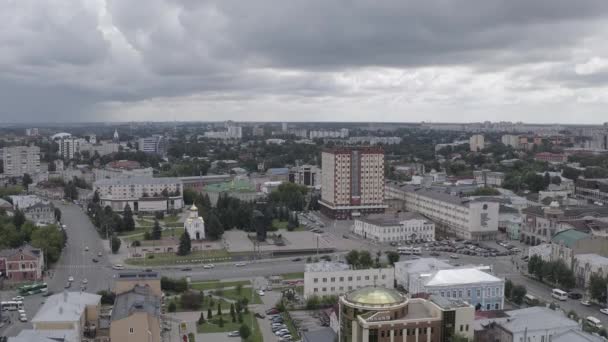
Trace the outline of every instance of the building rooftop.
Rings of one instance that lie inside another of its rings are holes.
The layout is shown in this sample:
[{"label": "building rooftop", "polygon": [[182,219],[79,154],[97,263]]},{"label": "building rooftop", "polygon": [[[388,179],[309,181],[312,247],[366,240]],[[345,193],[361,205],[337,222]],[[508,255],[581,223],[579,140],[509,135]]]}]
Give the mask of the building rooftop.
[{"label": "building rooftop", "polygon": [[471,306],[470,304],[465,301],[457,299],[453,299],[439,296],[431,295],[429,299],[431,301],[440,307],[445,310],[449,310],[462,307],[467,307]]},{"label": "building rooftop", "polygon": [[22,253],[29,254],[37,258],[40,254],[41,250],[32,246],[28,244],[24,244],[23,246],[16,248],[6,249],[0,250],[0,256],[5,257],[9,257],[14,255],[18,253]]},{"label": "building rooftop", "polygon": [[109,186],[124,185],[136,185],[159,184],[174,184],[178,183],[181,184],[180,178],[170,177],[157,177],[159,178],[151,177],[126,177],[122,178],[102,179],[95,181],[94,186],[104,186],[111,185]]},{"label": "building rooftop", "polygon": [[8,338],[8,342],[76,342],[80,340],[76,334],[76,330],[41,330],[25,329],[20,332],[17,336]]},{"label": "building rooftop", "polygon": [[501,279],[475,268],[461,268],[459,269],[438,270],[433,274],[425,285],[428,286],[445,286],[486,282],[498,282],[503,280]]},{"label": "building rooftop", "polygon": [[136,312],[145,312],[153,316],[160,316],[161,311],[160,306],[160,297],[153,295],[149,286],[147,285],[135,285],[132,290],[117,295],[112,312],[112,321],[119,320],[127,317]]},{"label": "building rooftop", "polygon": [[597,254],[589,253],[591,254],[578,254],[574,257],[578,260],[579,264],[583,264],[588,263],[592,265],[608,265],[608,258]]},{"label": "building rooftop", "polygon": [[233,181],[206,185],[203,190],[206,192],[255,192],[256,190],[254,186],[248,181],[243,179],[234,179]]},{"label": "building rooftop", "polygon": [[[588,217],[604,217],[608,216],[608,207],[598,206],[560,206],[559,209],[564,212],[559,218],[572,219]],[[538,216],[544,216],[544,211],[546,207],[540,206],[532,206],[522,209],[523,214],[532,214]]]},{"label": "building rooftop", "polygon": [[333,272],[350,270],[350,266],[348,264],[339,262],[322,261],[315,263],[307,263],[305,270],[307,272]]},{"label": "building rooftop", "polygon": [[577,322],[568,318],[562,313],[543,307],[531,307],[523,309],[515,310],[506,312],[510,317],[500,324],[508,331],[513,333],[540,329],[545,330],[550,330],[556,328],[565,328],[570,327],[575,328],[579,327]]},{"label": "building rooftop", "polygon": [[414,259],[401,261],[394,263],[395,269],[399,269],[404,268],[407,273],[414,273],[429,272],[441,269],[450,269],[454,268],[454,266],[445,261],[434,258],[422,258],[418,259]]},{"label": "building rooftop", "polygon": [[48,297],[47,297],[45,302],[36,314],[32,320],[32,322],[70,322],[79,321],[87,305],[98,305],[102,299],[100,295],[83,292],[69,292],[65,291]]},{"label": "building rooftop", "polygon": [[568,229],[555,234],[552,239],[552,243],[562,243],[568,247],[572,247],[576,241],[590,237],[589,234],[584,233],[574,229]]},{"label": "building rooftop", "polygon": [[356,219],[362,221],[379,226],[393,226],[400,225],[401,221],[416,220],[420,220],[429,221],[425,217],[417,213],[413,212],[399,212],[401,213],[389,214],[373,214],[358,218]]},{"label": "building rooftop", "polygon": [[354,304],[366,306],[376,306],[397,305],[406,301],[406,297],[394,289],[390,289],[382,287],[373,287],[371,286],[358,289],[346,294],[346,300]]},{"label": "building rooftop", "polygon": [[272,175],[286,175],[289,173],[289,169],[287,168],[269,168],[266,172]]},{"label": "building rooftop", "polygon": [[606,340],[599,336],[595,336],[585,332],[577,330],[573,329],[566,331],[552,336],[552,342],[603,342]]}]

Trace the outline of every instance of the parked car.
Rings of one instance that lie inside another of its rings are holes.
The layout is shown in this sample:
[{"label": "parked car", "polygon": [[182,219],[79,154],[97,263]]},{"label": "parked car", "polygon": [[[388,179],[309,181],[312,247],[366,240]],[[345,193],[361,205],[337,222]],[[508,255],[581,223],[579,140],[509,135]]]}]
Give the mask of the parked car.
[{"label": "parked car", "polygon": [[82,279],[82,283],[85,284],[89,283],[88,282],[87,278],[83,278],[85,279]]},{"label": "parked car", "polygon": [[72,283],[68,281],[64,287],[64,288],[68,289],[66,288],[70,288]]},{"label": "parked car", "polygon": [[570,292],[568,295],[568,296],[570,299],[574,299],[577,300],[582,298],[582,294],[575,292]]},{"label": "parked car", "polygon": [[44,295],[41,296],[45,297],[48,297],[54,294],[54,292],[52,291],[48,291],[42,294]]},{"label": "parked car", "polygon": [[102,257],[102,252],[98,252],[97,255],[98,257]]},{"label": "parked car", "polygon": [[246,266],[246,263],[244,262],[237,262],[239,263],[235,263],[236,268],[237,267],[241,267]]},{"label": "parked car", "polygon": [[228,337],[239,337],[240,335],[239,331],[233,331],[228,333]]},{"label": "parked car", "polygon": [[264,296],[265,294],[266,293],[262,290],[258,290],[257,293],[259,296]]},{"label": "parked car", "polygon": [[458,256],[454,254],[450,255],[450,258],[453,259],[459,259],[459,256]]},{"label": "parked car", "polygon": [[19,317],[19,321],[23,322],[27,322],[27,316],[25,315],[20,315]]},{"label": "parked car", "polygon": [[265,314],[266,313],[268,315],[275,315],[279,313],[279,310],[275,308],[273,308],[266,310]]},{"label": "parked car", "polygon": [[186,268],[182,268],[181,271],[192,271],[192,268],[188,267],[184,267]]},{"label": "parked car", "polygon": [[206,269],[211,269],[215,267],[215,265],[213,264],[207,264],[203,265],[203,268]]},{"label": "parked car", "polygon": [[94,263],[98,263],[98,259],[94,258],[92,258],[92,260]]},{"label": "parked car", "polygon": [[254,315],[255,317],[263,319],[264,317],[265,319],[265,315],[261,313],[257,313],[257,311]]},{"label": "parked car", "polygon": [[121,264],[115,264],[111,267],[115,270],[123,270],[124,268],[125,267]]},{"label": "parked car", "polygon": [[68,281],[69,282],[73,282],[74,281],[74,277],[73,276],[69,276]]},{"label": "parked car", "polygon": [[588,300],[582,300],[580,301],[581,305],[588,306],[592,305],[591,304]]},{"label": "parked car", "polygon": [[13,297],[12,300],[13,301],[23,301],[24,299],[24,297],[22,296],[15,296],[17,297]]},{"label": "parked car", "polygon": [[601,313],[608,315],[608,308],[603,308],[599,310]]}]

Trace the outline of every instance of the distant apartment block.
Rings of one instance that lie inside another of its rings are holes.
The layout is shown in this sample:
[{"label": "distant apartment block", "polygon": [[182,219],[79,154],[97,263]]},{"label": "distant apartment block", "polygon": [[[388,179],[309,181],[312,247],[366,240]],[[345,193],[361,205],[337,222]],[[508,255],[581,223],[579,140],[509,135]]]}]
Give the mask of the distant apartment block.
[{"label": "distant apartment block", "polygon": [[515,135],[504,135],[501,137],[501,141],[504,145],[512,147],[514,149],[519,149],[520,147],[519,141],[520,142],[519,136]]},{"label": "distant apartment block", "polygon": [[485,147],[485,140],[483,135],[477,134],[470,137],[469,142],[470,151],[475,152],[482,151]]},{"label": "distant apartment block", "polygon": [[321,169],[316,166],[312,165],[301,165],[291,168],[289,171],[288,180],[293,183],[310,187],[315,187],[321,184]]},{"label": "distant apartment block", "polygon": [[394,288],[394,268],[384,268],[378,269],[374,268],[364,269],[352,269],[348,264],[332,262],[307,263],[304,275],[304,297],[338,295],[343,294],[356,289],[368,286],[379,286],[389,288]]},{"label": "distant apartment block", "polygon": [[2,158],[4,169],[4,174],[10,177],[20,177],[26,174],[33,175],[40,172],[40,148],[37,146],[13,146],[11,147],[3,147],[0,151],[2,155],[1,160]]},{"label": "distant apartment block", "polygon": [[166,142],[164,136],[160,135],[152,135],[154,136],[139,139],[138,150],[147,153],[151,154],[164,155],[166,151]]},{"label": "distant apartment block", "polygon": [[345,128],[343,128],[339,130],[313,130],[309,131],[309,138],[311,139],[322,138],[347,138],[349,135],[349,130]]},{"label": "distant apartment block", "polygon": [[242,127],[233,125],[227,125],[226,130],[227,131],[214,131],[206,132],[204,133],[204,137],[212,139],[223,139],[227,140],[232,139],[241,139],[243,135],[242,132]]},{"label": "distant apartment block", "polygon": [[567,155],[561,153],[541,152],[542,153],[537,153],[534,158],[535,160],[539,161],[543,161],[551,163],[563,163],[567,162]]},{"label": "distant apartment block", "polygon": [[153,177],[153,171],[152,167],[142,168],[139,162],[127,160],[121,160],[117,161],[113,161],[109,163],[103,168],[97,168],[93,170],[94,175],[96,180],[105,179],[131,177]]},{"label": "distant apartment block", "polygon": [[384,203],[384,150],[379,147],[356,147],[351,148],[339,148],[322,151],[322,173],[321,210],[325,215],[339,219],[346,219],[368,213],[383,213],[386,207]]},{"label": "distant apartment block", "polygon": [[123,211],[125,206],[129,204],[132,210],[136,212],[148,212],[174,210],[180,210],[184,207],[183,198],[183,187],[180,178],[157,178],[141,177],[139,178],[125,178],[103,179],[95,181],[93,188],[99,193],[102,207],[109,206],[116,211]]},{"label": "distant apartment block", "polygon": [[25,131],[25,135],[28,136],[38,136],[39,134],[39,129],[37,128],[26,128]]},{"label": "distant apartment block", "polygon": [[406,210],[419,213],[434,221],[439,229],[443,230],[460,238],[474,240],[494,240],[498,232],[499,204],[494,200],[481,198],[473,199],[451,195],[444,192],[435,191],[396,182],[387,182],[385,187],[387,198],[396,199],[404,201]]},{"label": "distant apartment block", "polygon": [[477,171],[473,171],[473,175],[475,179],[475,183],[482,185],[486,187],[501,187],[505,177],[505,174],[502,172],[495,172],[488,170],[479,170]]},{"label": "distant apartment block", "polygon": [[354,219],[353,233],[370,240],[386,243],[391,242],[408,242],[431,241],[435,241],[435,224],[418,213],[406,212],[391,214],[374,214]]},{"label": "distant apartment block", "polygon": [[356,137],[351,137],[347,140],[351,144],[356,144],[383,145],[393,145],[401,143],[402,139],[401,137],[386,137],[364,136],[360,136]]}]

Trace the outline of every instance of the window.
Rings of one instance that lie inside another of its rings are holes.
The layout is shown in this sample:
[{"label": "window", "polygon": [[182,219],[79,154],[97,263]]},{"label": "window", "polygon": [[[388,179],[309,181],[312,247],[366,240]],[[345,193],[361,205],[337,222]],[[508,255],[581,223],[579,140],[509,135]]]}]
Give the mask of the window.
[{"label": "window", "polygon": [[452,297],[455,298],[456,298],[456,290],[453,290],[452,293]]},{"label": "window", "polygon": [[469,326],[468,323],[465,327],[465,331],[467,331],[468,333],[469,329]]},{"label": "window", "polygon": [[339,281],[342,282],[344,281],[344,277],[339,277]]},{"label": "window", "polygon": [[479,289],[477,289],[476,292],[477,297],[481,297],[481,290]]},{"label": "window", "polygon": [[362,280],[361,279],[361,276],[357,276],[356,279],[358,281]]},{"label": "window", "polygon": [[487,310],[490,310],[490,304],[487,304],[486,307]]},{"label": "window", "polygon": [[495,310],[498,310],[499,309],[499,305],[497,302],[495,305]]},{"label": "window", "polygon": [[314,288],[313,291],[313,292],[317,293],[315,292],[318,292],[318,288]]},{"label": "window", "polygon": [[313,282],[314,280],[314,283],[318,283],[318,278],[314,278]]},{"label": "window", "polygon": [[365,276],[365,280],[369,280],[370,279],[369,276]]},{"label": "window", "polygon": [[132,334],[134,333],[134,328],[129,328],[129,333]]},{"label": "window", "polygon": [[335,287],[331,287],[331,291],[334,292],[335,292]]},{"label": "window", "polygon": [[327,282],[327,278],[323,278],[322,280],[324,284],[325,283]]},{"label": "window", "polygon": [[471,289],[467,289],[467,297],[471,297]]},{"label": "window", "polygon": [[352,281],[353,277],[352,279],[352,276],[349,276],[348,279],[349,282]]},{"label": "window", "polygon": [[462,298],[463,293],[462,290],[459,290],[458,293],[458,297],[461,298]]},{"label": "window", "polygon": [[460,332],[464,331],[463,330],[463,325],[460,325]]},{"label": "window", "polygon": [[323,287],[322,290],[324,292],[326,292],[327,291],[325,287]]},{"label": "window", "polygon": [[545,336],[541,336],[541,342],[545,342]]},{"label": "window", "polygon": [[335,282],[335,277],[333,277],[329,280],[332,282]]}]

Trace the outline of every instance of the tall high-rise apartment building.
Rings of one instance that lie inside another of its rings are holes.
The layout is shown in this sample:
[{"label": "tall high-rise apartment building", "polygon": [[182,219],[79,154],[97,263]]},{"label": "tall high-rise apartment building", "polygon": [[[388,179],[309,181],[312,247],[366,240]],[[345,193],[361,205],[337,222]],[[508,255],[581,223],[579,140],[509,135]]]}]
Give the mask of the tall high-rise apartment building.
[{"label": "tall high-rise apartment building", "polygon": [[65,160],[70,160],[75,158],[75,154],[80,153],[80,149],[81,143],[85,140],[77,138],[69,136],[70,137],[64,137],[56,141],[59,145],[59,153],[61,157]]},{"label": "tall high-rise apartment building", "polygon": [[475,152],[477,152],[483,150],[485,146],[485,140],[483,135],[477,134],[470,137],[469,142],[470,147],[470,151]]},{"label": "tall high-rise apartment building", "polygon": [[33,175],[40,172],[40,148],[37,146],[12,146],[0,149],[1,157],[4,169],[4,174],[11,177],[19,177],[25,174]]},{"label": "tall high-rise apartment building", "polygon": [[384,150],[379,147],[347,147],[327,150],[322,153],[322,191],[320,204],[322,212],[328,216],[340,219],[346,219],[366,213],[383,213],[386,207],[384,203]]},{"label": "tall high-rise apartment building", "polygon": [[138,150],[147,153],[153,154],[164,155],[166,147],[165,138],[161,135],[153,135],[153,136],[140,139],[138,145]]}]

